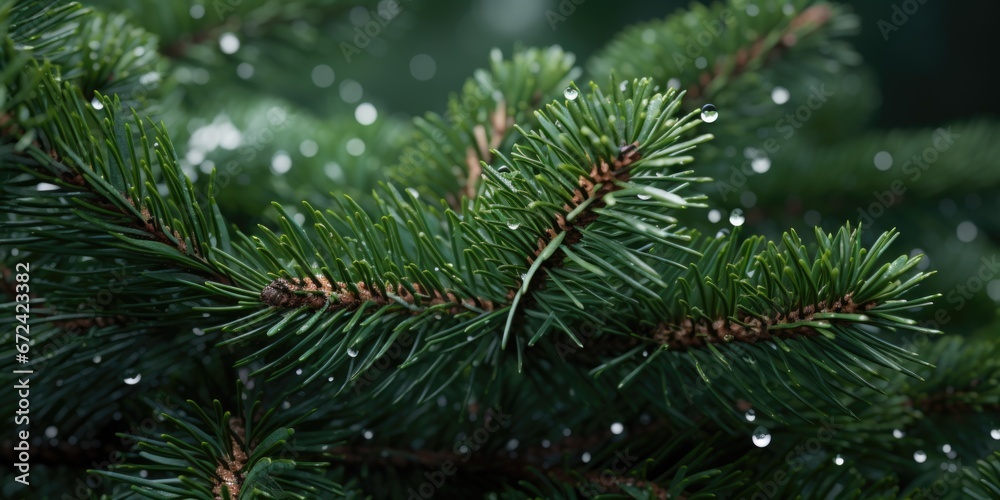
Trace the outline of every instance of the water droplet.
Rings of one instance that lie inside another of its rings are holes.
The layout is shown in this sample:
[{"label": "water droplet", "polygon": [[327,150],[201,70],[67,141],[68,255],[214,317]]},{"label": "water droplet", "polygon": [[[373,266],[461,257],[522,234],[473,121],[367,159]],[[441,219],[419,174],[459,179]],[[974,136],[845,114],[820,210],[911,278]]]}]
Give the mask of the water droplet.
[{"label": "water droplet", "polygon": [[565,437],[567,437],[571,435],[571,429],[567,428],[564,428],[562,432]]},{"label": "water droplet", "polygon": [[58,435],[58,431],[57,427],[53,426],[48,426],[45,430],[45,436],[49,438],[54,438]]},{"label": "water droplet", "polygon": [[519,443],[518,439],[514,438],[512,438],[507,442],[506,447],[507,450],[510,451],[516,450],[519,444]]},{"label": "water droplet", "polygon": [[927,457],[926,453],[920,450],[917,450],[913,455],[914,460],[918,463],[923,463],[926,461]]},{"label": "water droplet", "polygon": [[365,430],[363,434],[364,438],[367,440],[371,440],[373,437],[373,432],[370,430]]},{"label": "water droplet", "polygon": [[719,210],[713,209],[711,210],[710,210],[708,214],[708,218],[710,222],[715,223],[719,222],[721,219],[721,213]]},{"label": "water droplet", "polygon": [[978,231],[977,226],[973,223],[969,221],[962,221],[957,227],[956,233],[959,240],[967,243],[972,241],[976,238]]},{"label": "water droplet", "polygon": [[766,447],[771,441],[771,435],[767,429],[762,426],[758,426],[754,431],[752,435],[752,440],[754,445],[761,448]]},{"label": "water droplet", "polygon": [[426,81],[432,79],[436,72],[436,62],[433,57],[427,54],[417,54],[410,60],[410,68],[411,74],[417,81]]},{"label": "water droplet", "polygon": [[727,228],[723,228],[716,233],[715,237],[718,239],[724,238],[730,234],[730,230]]},{"label": "water droplet", "polygon": [[900,429],[894,429],[892,433],[895,438],[899,439],[904,437],[905,433]]},{"label": "water droplet", "polygon": [[952,451],[952,448],[950,444],[944,444],[942,447],[942,451],[947,454],[948,453]]},{"label": "water droplet", "polygon": [[624,92],[627,88],[628,82],[627,80],[623,80],[619,85],[619,89]]},{"label": "water droplet", "polygon": [[327,378],[328,382],[332,382],[334,381],[334,377],[331,376]]},{"label": "water droplet", "polygon": [[718,118],[718,112],[716,107],[712,104],[706,104],[701,107],[701,120],[707,123],[715,122]]},{"label": "water droplet", "polygon": [[888,152],[884,151],[880,151],[875,154],[874,159],[874,164],[878,170],[883,171],[887,170],[891,167],[893,163],[893,159],[892,155]]},{"label": "water droplet", "polygon": [[137,374],[133,377],[128,377],[124,378],[124,382],[128,385],[134,385],[138,383],[141,379],[141,373]]},{"label": "water droplet", "polygon": [[295,374],[297,375],[301,375],[302,373],[302,369],[300,368],[298,369],[296,369]]},{"label": "water droplet", "polygon": [[100,110],[104,108],[104,106],[100,99],[96,97],[94,97],[91,102],[92,106],[95,110]]},{"label": "water droplet", "polygon": [[355,119],[362,125],[370,125],[376,121],[378,113],[374,105],[366,102],[360,104],[355,110]]},{"label": "water droplet", "polygon": [[755,420],[756,419],[755,410],[751,409],[749,409],[745,414],[745,416],[746,420],[751,422]]},{"label": "water droplet", "polygon": [[771,165],[771,160],[766,156],[759,156],[751,160],[751,167],[754,172],[760,174],[766,173],[770,169]]},{"label": "water droplet", "polygon": [[680,80],[676,78],[672,78],[667,81],[667,86],[671,88],[678,89],[680,88]]},{"label": "water droplet", "polygon": [[219,39],[220,48],[224,54],[233,54],[239,50],[240,46],[240,40],[235,34],[226,32]]},{"label": "water droplet", "polygon": [[641,200],[647,200],[651,199],[652,195],[644,194],[640,194],[636,196]]},{"label": "water droplet", "polygon": [[780,105],[785,103],[789,100],[790,96],[789,92],[785,87],[777,86],[772,89],[771,96],[772,101],[776,104]]},{"label": "water droplet", "polygon": [[353,357],[357,357],[359,353],[358,351],[352,348],[349,348],[347,352],[348,355],[353,358]]},{"label": "water droplet", "polygon": [[845,461],[843,457],[839,454],[838,453],[834,459],[834,463],[839,466],[844,464]]},{"label": "water droplet", "polygon": [[564,97],[569,100],[574,100],[578,97],[579,93],[575,88],[571,87],[567,87],[564,91]]},{"label": "water droplet", "polygon": [[551,442],[547,439],[546,439],[542,441],[542,447],[544,448],[548,448],[551,446]]},{"label": "water droplet", "polygon": [[617,435],[621,434],[624,430],[624,425],[618,422],[616,422],[611,425],[610,429],[613,434]]},{"label": "water droplet", "polygon": [[732,211],[729,217],[729,222],[734,226],[741,226],[745,222],[745,218],[741,209],[737,208]]},{"label": "water droplet", "polygon": [[591,459],[591,454],[588,452],[584,452],[582,456],[582,461],[585,463],[589,463],[589,462]]},{"label": "water droplet", "polygon": [[103,358],[99,355],[95,356],[94,356],[92,360],[95,363],[100,363],[102,359]]},{"label": "water droplet", "polygon": [[507,223],[507,227],[512,230],[516,230],[520,227],[520,223],[516,221],[510,219]]},{"label": "water droplet", "polygon": [[508,166],[506,165],[502,165],[496,169],[500,173],[506,173],[510,172],[510,170]]},{"label": "water droplet", "polygon": [[346,151],[353,156],[359,156],[364,154],[366,147],[365,143],[362,139],[358,138],[352,138],[347,141],[345,145]]},{"label": "water droplet", "polygon": [[994,429],[990,431],[990,436],[995,440],[1000,440],[1000,429]]},{"label": "water droplet", "polygon": [[474,336],[470,335],[467,336],[467,341],[472,341],[474,340]]},{"label": "water droplet", "polygon": [[283,174],[289,171],[292,165],[292,158],[284,151],[277,151],[272,158],[271,165],[272,171],[277,174]]}]

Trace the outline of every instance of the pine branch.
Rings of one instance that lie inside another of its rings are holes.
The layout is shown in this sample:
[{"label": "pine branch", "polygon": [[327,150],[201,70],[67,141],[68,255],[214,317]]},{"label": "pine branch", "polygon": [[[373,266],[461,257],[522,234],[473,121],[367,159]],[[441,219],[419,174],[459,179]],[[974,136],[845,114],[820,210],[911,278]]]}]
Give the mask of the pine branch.
[{"label": "pine branch", "polygon": [[[305,41],[288,36],[283,29],[294,21],[310,19],[310,27],[335,20],[340,21],[348,10],[359,5],[375,10],[375,2],[367,1],[351,4],[339,1],[309,2],[289,2],[278,8],[264,0],[242,0],[238,2],[209,3],[201,4],[202,14],[196,18],[192,13],[190,4],[172,4],[154,5],[141,1],[124,1],[124,10],[130,13],[131,22],[159,35],[162,40],[159,51],[164,56],[174,59],[183,59],[189,57],[194,49],[208,41],[215,41],[223,32],[234,32],[242,38],[253,37],[263,45],[278,39],[286,43]],[[93,4],[105,10],[123,9],[122,1],[93,0]],[[197,59],[201,54],[194,54]]]},{"label": "pine branch", "polygon": [[[661,20],[644,23],[625,30],[587,64],[591,75],[613,74],[627,78],[647,75],[662,84],[673,78],[694,100],[717,100],[725,95],[721,102],[728,103],[736,91],[742,87],[744,74],[757,80],[770,66],[784,64],[782,60],[788,58],[795,60],[822,47],[827,50],[841,38],[853,34],[856,21],[843,13],[843,8],[825,2],[807,6],[810,2],[765,1],[754,5],[755,14],[745,2],[735,0],[706,6],[693,4],[687,13],[678,13]],[[705,64],[696,64],[696,58],[705,58]],[[706,43],[701,35],[712,35]],[[691,22],[694,18],[703,22]]]},{"label": "pine branch", "polygon": [[873,302],[865,304],[855,304],[849,294],[829,305],[825,301],[807,305],[798,310],[793,310],[770,317],[759,318],[745,315],[739,322],[720,319],[708,324],[685,319],[678,325],[659,324],[652,336],[655,342],[674,351],[682,351],[693,348],[703,347],[708,343],[723,344],[736,341],[750,343],[765,342],[777,339],[791,339],[803,336],[814,336],[820,333],[812,327],[804,325],[820,323],[820,318],[836,317],[840,315],[862,315],[877,304]]},{"label": "pine branch", "polygon": [[826,3],[811,6],[796,14],[783,26],[778,30],[759,37],[751,44],[738,49],[731,59],[716,59],[714,66],[714,73],[702,72],[695,83],[688,87],[688,94],[695,99],[716,92],[726,81],[738,78],[750,70],[759,70],[761,66],[773,63],[794,47],[800,38],[807,37],[820,30],[835,16],[834,10]]},{"label": "pine branch", "polygon": [[[233,332],[287,332],[311,330],[319,322],[337,332],[367,316],[363,331],[352,331],[347,335],[324,335],[332,344],[324,364],[329,367],[346,362],[337,354],[357,350],[357,345],[374,336],[374,318],[415,316],[398,326],[431,325],[442,312],[455,313],[465,329],[474,324],[488,327],[506,314],[506,332],[513,324],[519,295],[528,292],[530,277],[547,273],[541,262],[555,256],[563,240],[576,245],[578,239],[600,227],[602,239],[618,233],[629,247],[615,250],[586,246],[583,251],[604,254],[636,254],[636,260],[647,234],[665,242],[676,236],[653,227],[671,218],[638,211],[635,220],[609,217],[605,226],[594,226],[597,212],[628,214],[634,202],[613,197],[639,195],[664,201],[667,209],[682,208],[694,202],[674,193],[693,180],[681,174],[653,176],[650,171],[692,160],[678,154],[710,138],[705,136],[682,142],[677,138],[694,125],[692,114],[677,120],[668,117],[679,107],[679,95],[655,96],[646,82],[637,82],[634,93],[615,92],[614,101],[597,91],[578,102],[549,108],[553,118],[539,114],[540,132],[521,132],[525,139],[512,159],[503,158],[509,172],[516,172],[513,182],[487,164],[486,191],[461,219],[450,210],[441,215],[412,196],[407,201],[391,187],[375,215],[383,214],[377,224],[350,199],[342,200],[343,211],[324,214],[307,205],[316,233],[308,234],[280,208],[283,233],[279,236],[266,229],[263,239],[248,239],[237,245],[239,256],[221,255],[227,268],[251,269],[260,287],[253,297],[257,302],[279,307],[223,327]],[[250,306],[247,291],[207,284],[204,290],[226,294]],[[535,168],[553,169],[548,163],[565,165],[549,181],[541,182],[528,175]],[[612,141],[622,144],[647,143],[649,152],[641,156],[633,145],[624,152],[605,145]],[[568,150],[552,149],[565,134],[560,127],[580,138]],[[613,136],[588,146],[586,136],[594,134],[590,129],[609,131]],[[389,336],[379,334],[374,353],[385,349],[401,329]],[[512,246],[507,233],[518,224],[526,228]],[[292,336],[289,354],[305,347],[300,337]],[[544,203],[512,193],[544,193]],[[351,230],[343,235],[326,230],[336,223]],[[321,312],[352,312],[350,316],[322,318]],[[262,283],[259,278],[279,267],[279,276]],[[627,171],[642,168],[641,179],[633,179]],[[605,123],[617,120],[629,127],[617,129]],[[261,355],[281,344],[280,340],[254,355]],[[280,317],[281,308],[297,310]],[[540,250],[538,242],[545,242],[549,250]],[[564,296],[564,286],[554,294]]]},{"label": "pine branch", "polygon": [[[823,139],[831,140],[831,130],[854,130],[870,120],[867,116],[858,116],[868,102],[842,79],[842,68],[856,66],[861,57],[844,40],[858,32],[859,20],[842,6],[825,2],[769,0],[750,3],[740,0],[731,0],[706,6],[695,4],[664,19],[643,23],[625,30],[589,61],[587,67],[590,75],[615,75],[619,77],[649,76],[660,85],[688,89],[687,109],[695,109],[705,103],[714,104],[722,118],[711,126],[717,140],[699,156],[704,174],[726,182],[736,175],[731,170],[734,153],[745,152],[747,160],[741,167],[746,176],[757,178],[750,171],[751,161],[768,156],[784,146],[792,134],[804,134],[798,130],[803,123],[792,115],[802,109],[817,117],[817,101],[825,116],[834,115],[843,122],[823,130]],[[742,183],[720,182],[716,186],[724,195],[715,202],[725,206],[734,203],[725,195],[742,187]]]},{"label": "pine branch", "polygon": [[444,295],[437,291],[428,292],[417,284],[412,285],[413,293],[403,284],[398,284],[394,290],[372,290],[363,282],[356,283],[352,286],[338,281],[334,287],[325,277],[319,277],[317,284],[309,278],[302,280],[294,277],[291,282],[282,278],[277,279],[268,284],[261,293],[261,302],[273,307],[294,308],[306,306],[312,309],[324,308],[329,311],[344,309],[351,311],[358,309],[363,303],[370,303],[379,307],[402,304],[411,306],[414,312],[420,312],[422,307],[431,307],[445,305],[454,305],[446,310],[449,314],[457,314],[467,309],[490,312],[494,309],[492,301],[483,299],[461,299],[453,292],[448,292]]},{"label": "pine branch", "polygon": [[[626,340],[616,342],[611,339],[595,344],[595,348],[617,350],[595,354],[603,361],[590,371],[596,376],[613,367],[622,388],[636,382],[642,386],[629,392],[654,395],[649,402],[663,404],[658,395],[663,389],[698,405],[715,405],[715,401],[699,399],[696,381],[704,381],[704,390],[722,402],[742,398],[777,419],[776,405],[798,413],[793,404],[804,400],[795,394],[805,390],[833,408],[852,413],[833,393],[851,394],[851,386],[858,385],[882,392],[863,376],[885,377],[872,367],[880,366],[918,378],[905,364],[922,363],[914,353],[887,342],[873,332],[905,330],[928,334],[939,333],[897,316],[899,311],[926,305],[933,296],[906,301],[901,295],[927,277],[923,272],[908,276],[918,261],[903,256],[878,268],[875,264],[895,235],[886,233],[868,250],[861,248],[859,231],[840,230],[835,236],[816,231],[818,247],[811,257],[795,233],[784,235],[782,249],[771,243],[763,252],[756,250],[763,240],[752,238],[740,244],[731,236],[696,246],[706,257],[686,270],[665,275],[665,280],[679,284],[657,300],[645,299],[627,312],[615,314],[631,319],[622,323],[609,318],[601,337],[618,336]],[[787,373],[788,380],[760,393],[745,381]],[[706,365],[726,375],[705,376]],[[592,356],[569,362],[594,362]],[[681,401],[667,401],[664,410]],[[645,357],[638,357],[641,350],[648,349]]]},{"label": "pine branch", "polygon": [[493,151],[508,152],[521,137],[514,125],[528,130],[534,126],[533,114],[541,103],[547,102],[562,92],[582,70],[573,66],[575,58],[558,47],[543,49],[529,49],[516,51],[510,60],[504,60],[499,49],[490,53],[490,70],[477,70],[474,77],[465,82],[460,95],[451,95],[444,118],[432,113],[414,120],[417,132],[416,142],[404,151],[392,177],[401,184],[432,188],[434,197],[444,199],[457,211],[463,210],[462,198],[474,199],[478,193],[483,175],[481,163],[493,164],[495,159]]},{"label": "pine branch", "polygon": [[[89,472],[131,484],[134,491],[147,495],[180,494],[190,498],[221,499],[281,493],[291,498],[314,498],[318,495],[344,494],[340,486],[324,478],[320,472],[329,463],[296,461],[278,457],[293,431],[279,426],[272,410],[261,412],[258,403],[244,403],[241,418],[223,410],[219,401],[214,401],[214,412],[209,413],[190,401],[197,419],[180,415],[163,414],[177,429],[187,435],[180,438],[164,434],[161,440],[132,436],[122,436],[135,440],[142,456],[158,464],[155,479],[144,479],[137,474],[138,469],[150,466],[129,464],[115,466],[115,470],[136,471],[136,475],[112,471],[93,471]],[[251,421],[245,420],[245,415],[259,415]]]},{"label": "pine branch", "polygon": [[957,418],[996,414],[1000,409],[1000,364],[997,345],[991,340],[970,339],[959,336],[949,336],[932,344],[926,353],[922,353],[925,358],[935,363],[937,369],[921,372],[924,381],[905,381],[897,392],[906,395],[905,407],[922,412],[928,418]]},{"label": "pine branch", "polygon": [[[563,206],[562,212],[556,214],[554,227],[546,229],[545,234],[539,238],[534,256],[527,259],[527,264],[532,265],[555,240],[560,239],[560,245],[551,256],[542,263],[540,269],[546,272],[553,269],[562,267],[568,255],[563,249],[578,243],[584,238],[583,229],[598,219],[600,210],[607,206],[608,195],[624,188],[630,180],[630,166],[641,158],[638,141],[621,147],[618,157],[610,164],[603,159],[593,166],[588,175],[581,175],[578,180],[579,189],[574,190],[572,199]],[[526,290],[521,297],[524,309],[532,307],[534,300],[534,292],[544,288],[547,284],[541,281],[519,285]],[[508,292],[508,299],[516,297],[517,289],[513,289]]]}]

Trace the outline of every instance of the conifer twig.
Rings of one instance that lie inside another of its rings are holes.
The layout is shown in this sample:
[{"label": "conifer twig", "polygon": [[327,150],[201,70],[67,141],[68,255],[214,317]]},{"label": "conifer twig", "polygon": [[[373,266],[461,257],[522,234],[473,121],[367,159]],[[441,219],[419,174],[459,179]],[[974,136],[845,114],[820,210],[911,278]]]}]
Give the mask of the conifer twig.
[{"label": "conifer twig", "polygon": [[862,313],[876,306],[875,301],[857,305],[849,295],[830,304],[823,302],[807,305],[798,310],[787,311],[774,317],[765,317],[743,316],[742,324],[724,319],[718,319],[709,324],[704,321],[693,321],[689,318],[683,319],[679,325],[659,323],[651,335],[656,343],[667,346],[672,350],[679,351],[702,347],[709,343],[723,344],[736,341],[748,343],[764,342],[774,337],[786,339],[801,336],[812,336],[817,334],[816,330],[809,326],[799,326],[794,328],[770,329],[774,326],[816,321],[814,316],[819,313],[845,313],[849,314]]},{"label": "conifer twig", "polygon": [[[313,309],[326,308],[331,311],[344,309],[355,310],[368,301],[380,306],[386,306],[400,303],[381,291],[373,289],[363,282],[354,283],[353,287],[343,282],[332,283],[325,277],[321,276],[315,281],[310,278],[277,279],[268,284],[260,293],[261,302],[273,307],[292,308],[307,306]],[[472,308],[491,312],[495,306],[491,300],[479,298],[462,299],[453,292],[442,293],[435,291],[428,291],[415,282],[412,286],[415,293],[411,293],[407,286],[401,284],[394,287],[396,297],[409,305],[424,308],[444,304],[456,304],[448,311],[453,314]]]},{"label": "conifer twig", "polygon": [[688,87],[688,95],[695,99],[704,96],[706,90],[712,82],[721,77],[729,79],[739,76],[748,70],[751,62],[762,57],[768,62],[775,60],[781,57],[783,53],[793,47],[801,36],[826,24],[833,16],[833,12],[829,5],[817,4],[807,8],[790,21],[787,27],[780,35],[776,44],[766,48],[765,43],[769,37],[762,36],[756,39],[751,45],[740,48],[732,56],[735,62],[728,71],[726,61],[716,60],[714,74],[707,71],[702,72],[698,77],[698,81]]}]

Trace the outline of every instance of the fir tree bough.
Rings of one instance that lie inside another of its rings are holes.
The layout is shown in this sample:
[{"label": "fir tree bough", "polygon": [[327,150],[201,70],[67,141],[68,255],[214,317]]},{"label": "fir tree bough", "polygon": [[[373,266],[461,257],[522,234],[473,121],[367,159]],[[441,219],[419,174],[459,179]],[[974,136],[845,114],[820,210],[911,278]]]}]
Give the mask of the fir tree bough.
[{"label": "fir tree bough", "polygon": [[[282,130],[251,150],[202,151],[179,120],[202,109],[214,120],[220,107],[168,75],[191,61],[226,65],[199,52],[203,41],[240,28],[263,43],[284,36],[281,19],[313,12],[316,27],[351,9],[343,2],[306,2],[281,14],[268,1],[230,5],[220,26],[186,19],[184,9],[137,7],[127,16],[49,0],[0,0],[0,283],[3,367],[30,371],[30,418],[3,436],[5,455],[15,464],[20,440],[30,447],[30,475],[7,472],[2,496],[13,498],[501,498],[958,497],[990,498],[1000,492],[1000,467],[985,438],[999,439],[996,346],[985,337],[938,336],[942,324],[920,321],[944,292],[917,288],[932,276],[918,254],[897,248],[907,229],[876,233],[845,212],[834,229],[759,231],[752,226],[716,231],[704,223],[706,209],[728,209],[713,188],[727,149],[758,143],[756,130],[781,116],[761,82],[781,81],[800,100],[832,67],[859,63],[845,38],[858,22],[842,5],[802,1],[732,2],[691,8],[626,30],[580,69],[562,47],[518,48],[506,58],[499,49],[449,100],[447,110],[403,124],[385,117],[366,133],[355,123],[284,113],[280,98],[256,109]],[[365,137],[372,147],[347,166],[325,167],[353,181],[325,194],[312,172],[246,191],[274,196],[267,216],[240,207],[238,179],[283,153],[269,143],[289,144],[314,127]],[[832,171],[824,162],[848,162],[857,143],[897,141],[911,149],[911,133],[822,143],[832,152],[816,163],[802,158],[818,147],[812,121],[773,158],[772,169]],[[707,26],[718,26],[703,65],[676,57]],[[782,199],[789,185],[774,177],[751,182],[762,204]],[[917,197],[933,197],[960,184],[914,183]],[[977,437],[934,428],[958,417]],[[985,143],[989,135],[970,123],[965,140]],[[823,180],[801,187],[801,196],[823,196]],[[702,103],[719,107],[720,121],[703,119]],[[16,408],[25,397],[7,390],[4,407]],[[744,224],[743,212],[732,212],[732,226]],[[18,277],[30,261],[30,281]]]}]

